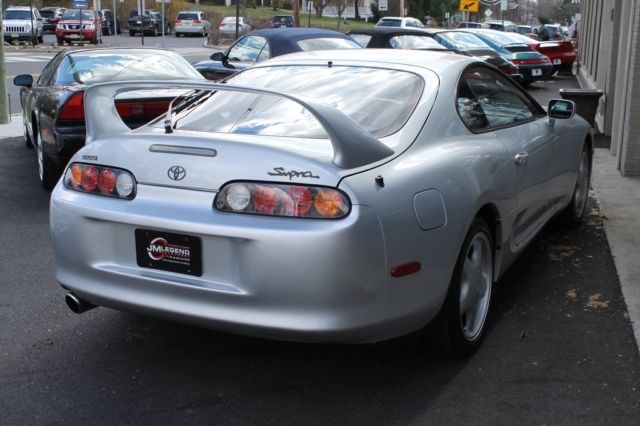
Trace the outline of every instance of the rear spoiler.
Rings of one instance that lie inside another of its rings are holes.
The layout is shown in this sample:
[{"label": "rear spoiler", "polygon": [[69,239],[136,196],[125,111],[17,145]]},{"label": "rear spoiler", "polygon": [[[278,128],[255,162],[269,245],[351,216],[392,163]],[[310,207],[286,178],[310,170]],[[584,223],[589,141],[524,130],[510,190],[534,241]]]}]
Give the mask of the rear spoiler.
[{"label": "rear spoiler", "polygon": [[340,168],[349,169],[373,163],[393,155],[394,151],[377,139],[357,123],[336,108],[316,100],[289,93],[285,93],[269,89],[201,81],[119,81],[94,84],[85,90],[84,103],[86,126],[86,143],[112,136],[130,134],[131,130],[124,123],[117,112],[114,100],[117,95],[130,91],[156,89],[196,89],[244,92],[259,95],[272,95],[288,99],[297,103],[310,112],[322,126],[328,135],[334,151],[333,163]]}]

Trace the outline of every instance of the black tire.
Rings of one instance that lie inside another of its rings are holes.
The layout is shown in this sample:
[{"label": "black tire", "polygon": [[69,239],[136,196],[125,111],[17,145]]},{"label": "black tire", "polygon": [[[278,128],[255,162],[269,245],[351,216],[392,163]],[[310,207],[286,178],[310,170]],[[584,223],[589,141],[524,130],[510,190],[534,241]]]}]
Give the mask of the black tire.
[{"label": "black tire", "polygon": [[154,26],[153,31],[153,36],[156,37],[158,36],[159,32],[157,26]]},{"label": "black tire", "polygon": [[65,42],[64,39],[58,38],[57,39],[57,44],[61,46],[63,46]]},{"label": "black tire", "polygon": [[134,35],[135,37],[135,31],[133,30],[129,30],[129,36],[133,37]]},{"label": "black tire", "polygon": [[571,198],[571,202],[561,214],[559,218],[562,224],[571,227],[576,227],[581,225],[585,214],[588,200],[588,193],[590,184],[591,170],[591,153],[589,148],[585,143],[581,151],[575,186]]},{"label": "black tire", "polygon": [[38,129],[33,135],[37,135],[37,160],[39,177],[43,188],[49,191],[54,188],[62,173],[62,170],[56,165],[54,161],[49,158],[44,149],[44,144],[41,138],[41,133]]},{"label": "black tire", "polygon": [[25,122],[23,117],[23,133],[24,137],[25,145],[28,148],[33,148],[34,146],[33,142],[28,132],[28,124]]},{"label": "black tire", "polygon": [[44,42],[43,37],[43,35],[40,35],[37,39],[39,43],[43,44],[42,43]]},{"label": "black tire", "polygon": [[[439,354],[456,357],[467,357],[473,354],[479,347],[483,338],[490,306],[493,281],[494,244],[491,232],[486,222],[482,218],[476,217],[472,223],[466,235],[458,257],[446,299],[440,312],[427,330],[427,337],[430,347]],[[474,301],[476,305],[470,306]]]},{"label": "black tire", "polygon": [[180,37],[180,33],[176,32],[175,35],[176,38],[179,38]]}]

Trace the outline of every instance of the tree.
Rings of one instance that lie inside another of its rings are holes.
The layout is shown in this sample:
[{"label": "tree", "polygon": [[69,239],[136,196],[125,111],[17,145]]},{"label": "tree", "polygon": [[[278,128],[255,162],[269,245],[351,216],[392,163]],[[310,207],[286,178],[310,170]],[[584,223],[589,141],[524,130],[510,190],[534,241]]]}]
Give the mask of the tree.
[{"label": "tree", "polygon": [[327,4],[327,0],[313,0],[313,4],[315,11],[315,15],[317,18],[321,18],[324,10],[326,8]]}]

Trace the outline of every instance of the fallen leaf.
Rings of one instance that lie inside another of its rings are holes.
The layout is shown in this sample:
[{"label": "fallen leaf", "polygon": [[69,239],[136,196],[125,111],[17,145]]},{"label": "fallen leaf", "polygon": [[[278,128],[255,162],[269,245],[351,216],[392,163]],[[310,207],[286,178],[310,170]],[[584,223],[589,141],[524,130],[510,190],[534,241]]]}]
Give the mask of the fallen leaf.
[{"label": "fallen leaf", "polygon": [[609,305],[610,301],[605,301],[601,300],[601,295],[602,294],[598,293],[590,296],[588,301],[585,305],[585,308],[593,310],[602,309],[607,309]]}]

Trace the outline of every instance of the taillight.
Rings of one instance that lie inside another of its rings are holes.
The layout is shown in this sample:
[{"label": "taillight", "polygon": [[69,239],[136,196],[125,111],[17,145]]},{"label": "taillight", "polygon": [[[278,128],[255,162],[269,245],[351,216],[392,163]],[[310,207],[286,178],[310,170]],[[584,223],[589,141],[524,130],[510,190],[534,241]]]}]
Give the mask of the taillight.
[{"label": "taillight", "polygon": [[77,92],[70,97],[63,106],[59,114],[59,118],[60,122],[73,122],[84,121],[84,115],[83,92]]},{"label": "taillight", "polygon": [[86,193],[125,199],[133,199],[135,196],[135,180],[132,174],[126,170],[110,167],[79,163],[72,163],[67,169],[63,180],[65,187],[71,189]]},{"label": "taillight", "polygon": [[324,187],[250,182],[233,182],[224,186],[217,195],[214,204],[217,210],[227,212],[274,216],[323,219],[338,219],[350,214],[351,204],[348,198],[343,192],[336,189]]},{"label": "taillight", "polygon": [[180,24],[181,22],[181,20],[180,19],[176,19],[175,22],[175,24]]},{"label": "taillight", "polygon": [[202,23],[201,22],[201,20],[197,19],[193,20],[193,23],[198,24]]},{"label": "taillight", "polygon": [[[144,117],[156,117],[163,114],[165,114],[171,101],[167,100],[146,101],[140,100],[142,101],[116,101],[115,105],[117,111],[121,118]],[[174,106],[179,105],[175,101]]]},{"label": "taillight", "polygon": [[531,65],[546,64],[550,64],[550,60],[546,57],[542,57],[544,58],[521,59],[515,59],[511,62],[516,65]]}]

